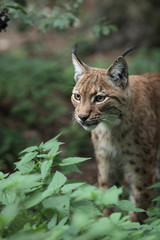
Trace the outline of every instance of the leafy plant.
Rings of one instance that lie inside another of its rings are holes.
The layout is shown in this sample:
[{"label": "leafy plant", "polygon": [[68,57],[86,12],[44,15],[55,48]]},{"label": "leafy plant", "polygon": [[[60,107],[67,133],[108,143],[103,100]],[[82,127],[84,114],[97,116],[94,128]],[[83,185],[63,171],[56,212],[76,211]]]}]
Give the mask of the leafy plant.
[{"label": "leafy plant", "polygon": [[103,18],[98,19],[94,26],[93,27],[93,32],[96,37],[99,37],[101,34],[106,36],[110,34],[110,32],[115,32],[117,31],[117,27],[113,24],[111,24],[108,20],[107,22],[106,17],[101,17]]},{"label": "leafy plant", "polygon": [[7,10],[10,15],[12,16],[12,18],[18,19],[27,25],[34,25],[38,23],[39,27],[40,30],[45,31],[48,29],[56,29],[63,30],[73,25],[77,19],[77,15],[79,8],[83,1],[84,0],[80,0],[72,1],[74,0],[62,1],[56,1],[53,8],[52,6],[50,9],[44,1],[38,1],[41,2],[37,5],[36,3],[32,2],[30,3],[24,0],[16,0],[14,1],[8,0],[4,1],[2,1],[1,6],[2,7]]},{"label": "leafy plant", "polygon": [[[59,160],[56,155],[59,155],[59,148],[62,143],[55,138],[45,143],[42,143],[38,146],[28,147],[20,153],[20,161],[16,162],[16,171],[10,175],[6,174],[0,173],[0,225],[1,239],[16,239],[20,240],[31,239],[37,240],[46,239],[59,240],[63,239],[68,240],[76,239],[81,240],[111,239],[115,240],[130,239],[158,239],[160,232],[160,223],[159,219],[155,219],[151,224],[140,225],[139,223],[133,223],[128,221],[128,216],[125,216],[120,212],[113,213],[110,217],[102,217],[102,210],[106,208],[116,207],[124,211],[144,211],[141,209],[136,209],[132,203],[126,200],[120,201],[119,199],[122,189],[118,189],[114,186],[104,192],[99,189],[84,182],[76,180],[67,179],[68,172],[78,171],[77,164],[87,160],[86,158],[72,157]],[[153,216],[153,210],[150,210],[150,216]]]}]

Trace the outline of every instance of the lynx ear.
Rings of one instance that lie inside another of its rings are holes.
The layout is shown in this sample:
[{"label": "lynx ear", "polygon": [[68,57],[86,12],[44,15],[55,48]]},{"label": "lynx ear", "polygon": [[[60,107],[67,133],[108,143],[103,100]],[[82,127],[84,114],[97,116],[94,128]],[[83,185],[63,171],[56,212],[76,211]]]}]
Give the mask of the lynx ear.
[{"label": "lynx ear", "polygon": [[73,49],[72,52],[72,62],[74,66],[75,72],[75,76],[74,74],[75,81],[78,81],[85,72],[89,71],[89,67],[78,58],[76,53],[77,51],[77,44],[76,44]]},{"label": "lynx ear", "polygon": [[109,79],[117,86],[122,88],[125,89],[126,85],[127,87],[128,81],[128,69],[127,64],[123,57],[121,56],[117,58],[113,64],[109,67],[108,72]]}]

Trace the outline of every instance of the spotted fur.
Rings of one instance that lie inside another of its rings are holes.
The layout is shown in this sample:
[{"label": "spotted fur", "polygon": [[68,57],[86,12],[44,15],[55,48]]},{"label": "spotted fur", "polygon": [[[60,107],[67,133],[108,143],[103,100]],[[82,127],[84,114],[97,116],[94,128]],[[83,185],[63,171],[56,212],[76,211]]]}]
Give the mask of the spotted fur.
[{"label": "spotted fur", "polygon": [[[131,189],[131,194],[130,199],[140,208],[146,209],[151,205],[151,201],[153,197],[153,191],[147,188],[155,183],[156,164],[158,153],[160,149],[160,73],[150,73],[139,76],[128,76],[127,64],[124,58],[120,55],[108,69],[102,69],[89,67],[78,59],[73,53],[72,58],[75,69],[75,79],[76,83],[73,89],[72,102],[75,107],[75,118],[79,124],[87,130],[91,130],[91,136],[95,151],[96,158],[98,166],[98,176],[99,186],[104,189],[108,188],[115,184],[119,186],[123,183],[124,175],[129,174]],[[145,213],[133,213],[132,211],[130,220],[142,222],[147,217]],[[99,102],[99,99],[104,100]]]}]

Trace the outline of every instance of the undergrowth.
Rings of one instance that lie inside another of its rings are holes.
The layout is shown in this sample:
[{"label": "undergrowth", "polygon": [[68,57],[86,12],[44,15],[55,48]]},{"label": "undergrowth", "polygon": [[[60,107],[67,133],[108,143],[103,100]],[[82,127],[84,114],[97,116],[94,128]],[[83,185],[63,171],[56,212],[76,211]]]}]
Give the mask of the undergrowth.
[{"label": "undergrowth", "polygon": [[[22,151],[19,156],[20,160],[16,162],[16,168],[15,172],[9,175],[8,173],[4,174],[0,171],[0,235],[1,239],[7,239],[26,240],[30,239],[37,240],[90,240],[107,240],[111,239],[116,240],[136,239],[147,240],[155,240],[160,239],[160,208],[158,205],[160,202],[160,197],[156,198],[157,207],[147,210],[149,217],[145,224],[141,225],[137,222],[129,222],[128,211],[143,211],[145,210],[135,208],[134,204],[127,200],[119,200],[119,196],[122,192],[122,188],[113,187],[103,192],[98,188],[81,181],[68,179],[67,175],[72,172],[79,172],[78,164],[87,160],[86,158],[70,157],[60,160],[59,153],[59,148],[62,143],[58,141],[58,136],[45,143],[42,143],[38,146],[29,147]],[[119,212],[114,213],[109,217],[103,217],[102,212],[104,208],[111,208],[114,207],[119,208]],[[159,183],[154,186],[160,188]]]}]

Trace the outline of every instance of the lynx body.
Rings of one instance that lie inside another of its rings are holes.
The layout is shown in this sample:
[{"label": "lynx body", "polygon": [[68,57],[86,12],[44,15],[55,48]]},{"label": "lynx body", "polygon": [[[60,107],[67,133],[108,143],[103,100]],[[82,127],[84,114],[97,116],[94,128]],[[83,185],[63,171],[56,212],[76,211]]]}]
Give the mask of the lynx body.
[{"label": "lynx body", "polygon": [[[155,183],[157,158],[158,158],[160,147],[160,73],[150,73],[139,76],[128,76],[127,64],[123,56],[118,57],[111,66],[107,69],[92,68],[81,62],[74,51],[72,55],[72,59],[75,70],[75,79],[76,83],[72,95],[72,102],[75,107],[75,118],[82,127],[87,130],[91,130],[92,141],[94,146],[96,158],[98,166],[98,176],[99,186],[104,189],[108,188],[114,185],[120,186],[123,182],[125,173],[129,174],[131,186],[131,200],[140,208],[146,209],[150,207],[153,196],[153,190],[146,188]],[[146,217],[146,213],[135,213],[131,212],[131,221],[137,221],[142,222]]]}]

